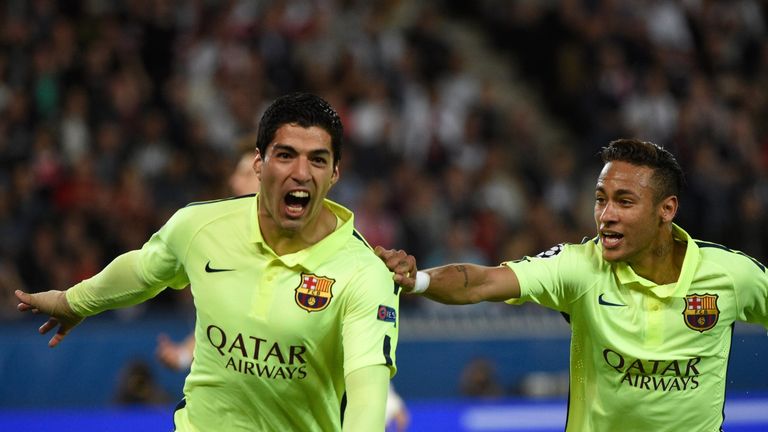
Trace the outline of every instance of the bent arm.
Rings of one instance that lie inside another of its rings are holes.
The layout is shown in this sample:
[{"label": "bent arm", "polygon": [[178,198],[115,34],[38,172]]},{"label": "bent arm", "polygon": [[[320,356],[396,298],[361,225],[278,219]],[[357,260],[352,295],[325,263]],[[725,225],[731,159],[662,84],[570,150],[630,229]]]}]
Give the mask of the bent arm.
[{"label": "bent arm", "polygon": [[344,417],[343,432],[362,431],[383,431],[385,427],[385,413],[390,375],[390,370],[386,365],[365,366],[348,374],[345,378],[347,397],[347,405]]},{"label": "bent arm", "polygon": [[164,289],[166,285],[153,286],[143,278],[139,263],[140,250],[134,250],[118,256],[100,272],[94,276],[79,283],[66,291],[66,298],[73,311],[83,317],[94,315],[106,310],[130,306],[143,302],[155,296]]},{"label": "bent arm", "polygon": [[471,264],[450,264],[425,270],[431,278],[427,289],[423,295],[433,300],[447,304],[472,304],[484,301],[492,301],[497,302],[520,297],[519,281],[514,272],[508,266],[500,266],[494,267]]}]

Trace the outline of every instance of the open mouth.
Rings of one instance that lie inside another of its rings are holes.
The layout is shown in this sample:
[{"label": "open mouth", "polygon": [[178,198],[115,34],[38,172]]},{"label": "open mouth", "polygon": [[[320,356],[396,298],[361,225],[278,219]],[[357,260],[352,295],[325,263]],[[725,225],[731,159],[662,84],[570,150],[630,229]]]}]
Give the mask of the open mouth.
[{"label": "open mouth", "polygon": [[623,238],[623,234],[612,232],[602,232],[601,235],[603,246],[607,248],[617,247]]},{"label": "open mouth", "polygon": [[284,199],[286,206],[288,214],[294,216],[300,216],[304,211],[308,205],[310,201],[310,196],[309,192],[305,191],[292,191],[287,193]]}]

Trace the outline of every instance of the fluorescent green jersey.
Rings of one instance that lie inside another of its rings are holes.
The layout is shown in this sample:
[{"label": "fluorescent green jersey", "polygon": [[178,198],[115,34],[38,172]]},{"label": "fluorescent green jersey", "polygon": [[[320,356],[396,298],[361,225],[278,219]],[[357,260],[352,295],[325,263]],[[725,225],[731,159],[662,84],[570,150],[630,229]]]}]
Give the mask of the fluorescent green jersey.
[{"label": "fluorescent green jersey", "polygon": [[264,242],[258,223],[256,198],[242,198],[194,204],[180,210],[141,249],[140,266],[145,278],[180,289],[190,283],[196,309],[194,360],[184,388],[186,406],[175,414],[177,430],[222,431],[340,431],[341,400],[345,391],[344,376],[357,369],[373,365],[387,365],[395,373],[398,295],[389,271],[354,229],[352,212],[326,199],[325,206],[339,218],[339,227],[323,240],[307,249],[280,257]]},{"label": "fluorescent green jersey", "polygon": [[762,265],[746,255],[715,244],[695,240],[676,225],[673,232],[676,239],[687,243],[686,255],[678,282],[665,285],[657,285],[639,276],[625,263],[612,264],[602,259],[600,243],[595,239],[580,245],[561,245],[539,255],[506,264],[515,271],[521,285],[521,299],[510,299],[508,303],[534,302],[569,315],[572,333],[570,371],[570,388],[567,431],[643,432],[654,431],[721,431],[727,366],[734,320],[754,322],[768,326],[768,278]]}]

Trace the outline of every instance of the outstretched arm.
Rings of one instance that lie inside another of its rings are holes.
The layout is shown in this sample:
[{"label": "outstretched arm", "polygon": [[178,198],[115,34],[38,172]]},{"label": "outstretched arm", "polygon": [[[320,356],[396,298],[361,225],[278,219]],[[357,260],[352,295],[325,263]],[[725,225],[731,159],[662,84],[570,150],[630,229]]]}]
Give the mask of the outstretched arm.
[{"label": "outstretched arm", "polygon": [[[393,279],[408,292],[417,291],[426,288],[423,295],[433,300],[447,304],[465,304],[478,303],[484,301],[502,301],[520,297],[519,281],[514,272],[508,266],[500,266],[494,267],[471,264],[450,264],[425,270],[426,275],[418,276],[415,258],[401,250],[387,250],[377,245],[375,252],[394,274]],[[427,285],[417,287],[417,277],[424,280]]]},{"label": "outstretched arm", "polygon": [[30,311],[34,313],[46,314],[51,318],[39,328],[40,333],[44,334],[58,326],[58,331],[49,342],[50,347],[56,346],[72,328],[81,322],[84,317],[94,315],[105,310],[134,305],[153,297],[163,289],[166,285],[153,286],[142,278],[138,266],[138,251],[131,251],[119,256],[96,275],[77,284],[65,292],[55,290],[32,294],[16,291],[16,295],[20,302],[17,308],[23,312]]},{"label": "outstretched arm", "polygon": [[83,317],[75,313],[71,308],[68,302],[64,291],[53,290],[39,293],[31,294],[16,289],[15,294],[20,303],[18,304],[17,309],[22,312],[30,311],[35,314],[44,314],[50,317],[43,325],[39,327],[39,332],[44,335],[54,328],[59,327],[55,335],[50,339],[48,344],[51,348],[56,346],[69,332],[74,327],[82,321]]}]

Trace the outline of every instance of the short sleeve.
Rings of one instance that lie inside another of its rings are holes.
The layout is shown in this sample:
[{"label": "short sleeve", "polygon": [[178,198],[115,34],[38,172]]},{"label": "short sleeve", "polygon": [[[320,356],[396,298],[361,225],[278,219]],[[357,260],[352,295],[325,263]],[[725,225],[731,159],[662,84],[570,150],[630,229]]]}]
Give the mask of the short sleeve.
[{"label": "short sleeve", "polygon": [[747,322],[761,324],[768,329],[768,276],[766,273],[766,267],[756,260],[745,255],[742,265],[732,267],[734,278],[734,289],[736,297],[738,319]]},{"label": "short sleeve", "polygon": [[394,376],[396,371],[395,354],[398,337],[399,315],[399,300],[398,289],[395,285],[389,272],[377,257],[375,262],[361,268],[350,281],[342,325],[342,340],[344,355],[344,374],[347,375],[354,370],[371,365],[387,365],[390,369],[390,376]]},{"label": "short sleeve", "polygon": [[[505,301],[509,304],[521,304],[527,302],[532,302],[562,312],[568,312],[572,300],[578,296],[577,290],[580,273],[588,272],[588,267],[571,245],[559,244],[544,252],[532,257],[525,257],[519,260],[502,263],[514,271],[519,281],[521,292],[521,297]],[[581,260],[582,265],[578,266]]]}]

